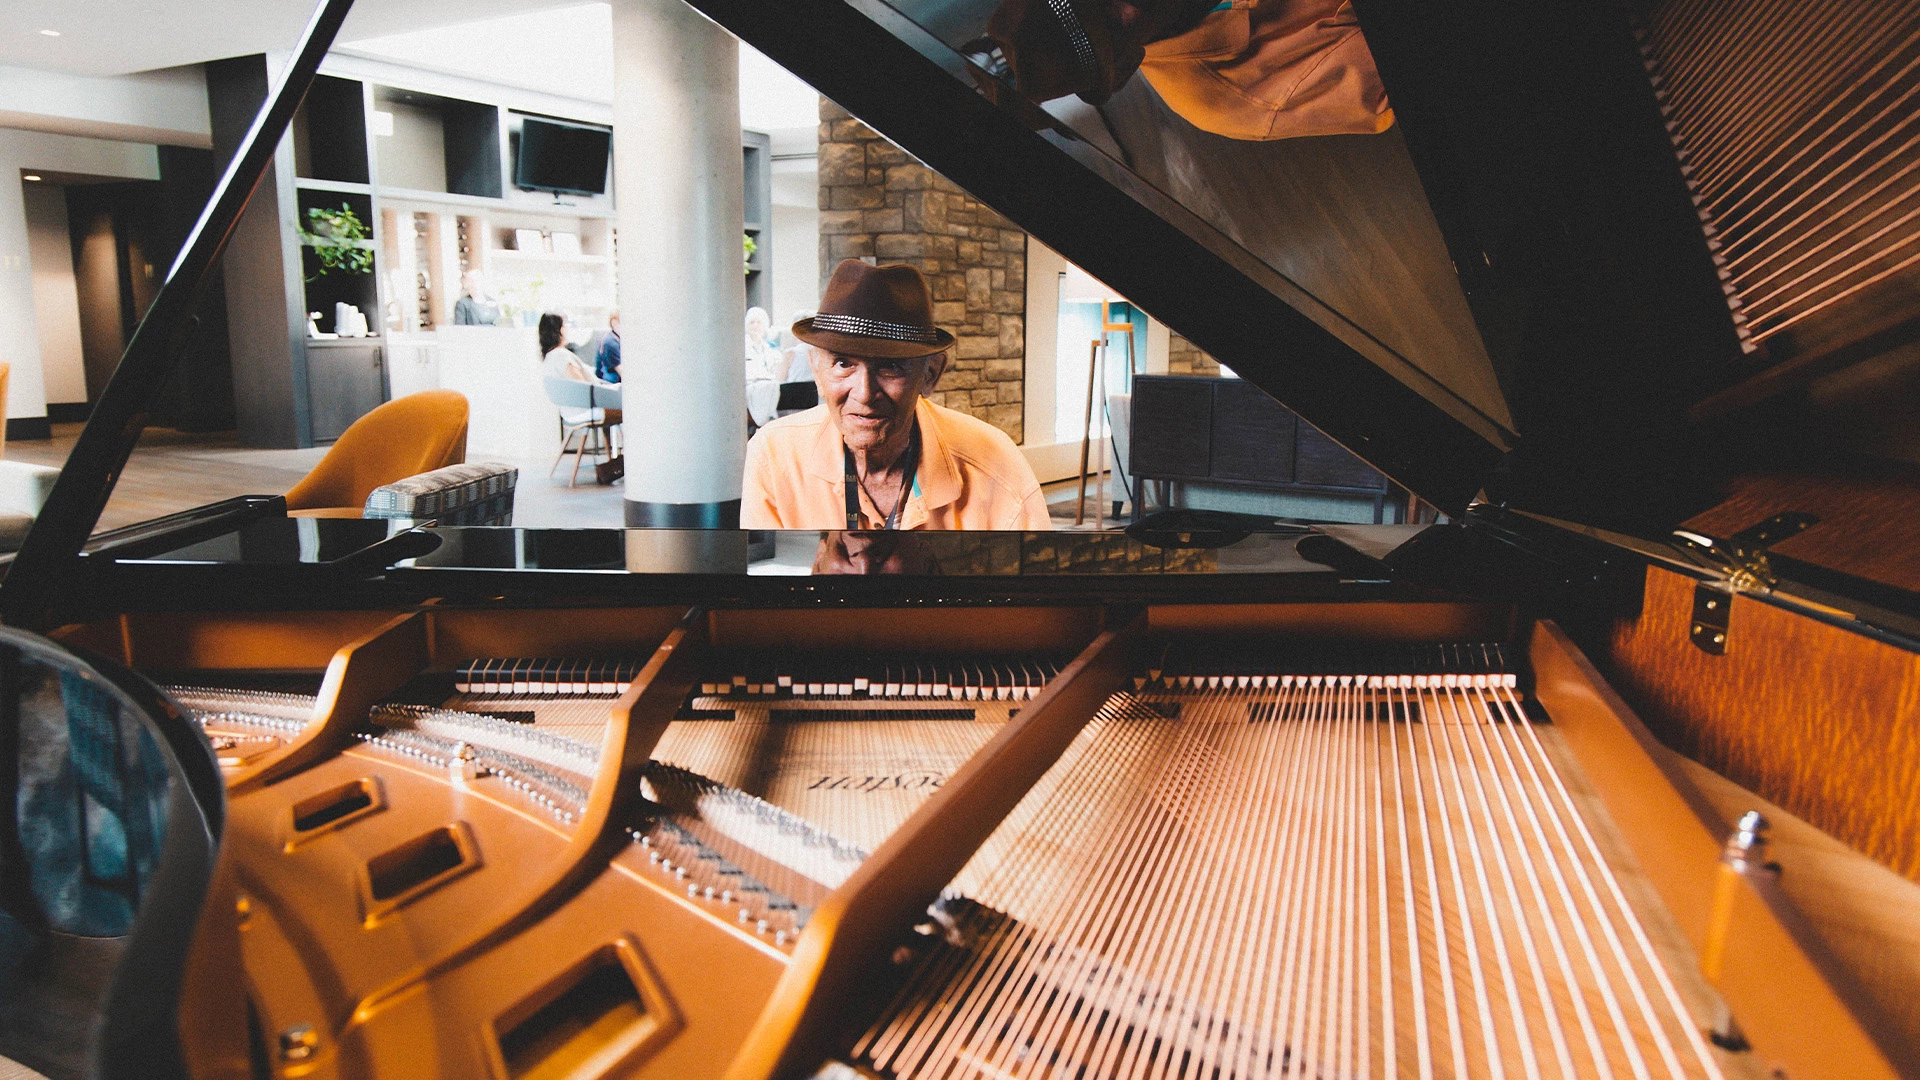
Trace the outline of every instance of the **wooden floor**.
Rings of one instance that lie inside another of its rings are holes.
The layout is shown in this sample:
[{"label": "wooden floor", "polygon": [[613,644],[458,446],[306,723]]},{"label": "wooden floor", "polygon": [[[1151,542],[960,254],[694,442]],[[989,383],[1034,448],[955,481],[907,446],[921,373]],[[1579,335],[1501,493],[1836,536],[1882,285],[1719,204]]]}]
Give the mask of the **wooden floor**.
[{"label": "wooden floor", "polygon": [[[156,428],[147,431],[122,476],[97,528],[112,529],[239,495],[280,493],[292,487],[327,453],[324,447],[301,450],[262,450],[242,446],[233,433],[195,434]],[[570,461],[549,476],[553,461],[508,461],[521,469],[515,500],[515,525],[536,528],[612,528],[624,525],[623,487],[595,485],[583,471],[580,485],[568,487]],[[83,425],[56,423],[52,440],[12,440],[5,445],[10,459],[61,468]],[[1073,529],[1074,482],[1065,481],[1045,487],[1056,529]],[[1093,528],[1092,488],[1090,484],[1085,529]]]},{"label": "wooden floor", "polygon": [[[166,429],[149,429],[123,472],[97,528],[111,529],[238,495],[279,493],[293,486],[324,456],[325,448],[305,450],[256,450],[241,446],[233,435],[190,435]],[[9,459],[62,468],[82,425],[54,424],[54,438],[44,441],[10,440],[5,450]]]}]

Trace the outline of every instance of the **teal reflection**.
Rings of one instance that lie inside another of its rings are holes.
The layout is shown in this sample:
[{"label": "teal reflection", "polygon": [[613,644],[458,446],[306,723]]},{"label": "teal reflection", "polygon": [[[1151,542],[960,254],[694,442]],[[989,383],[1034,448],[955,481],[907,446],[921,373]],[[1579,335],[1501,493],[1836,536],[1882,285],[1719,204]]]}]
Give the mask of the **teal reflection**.
[{"label": "teal reflection", "polygon": [[4,912],[0,912],[0,952],[11,953],[10,945],[24,944],[24,932],[42,929],[84,937],[116,937],[128,934],[159,859],[167,811],[168,769],[163,753],[130,703],[91,672],[59,668],[9,649],[0,650],[0,709],[14,714],[0,718],[4,728],[0,775],[12,790],[0,804],[0,869],[4,870]]}]

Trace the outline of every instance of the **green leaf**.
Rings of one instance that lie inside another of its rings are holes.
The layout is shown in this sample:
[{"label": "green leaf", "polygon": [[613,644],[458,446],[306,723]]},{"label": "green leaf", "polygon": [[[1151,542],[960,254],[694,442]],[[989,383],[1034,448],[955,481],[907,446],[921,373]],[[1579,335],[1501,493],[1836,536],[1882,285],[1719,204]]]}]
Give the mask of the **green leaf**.
[{"label": "green leaf", "polygon": [[297,229],[301,244],[312,248],[319,264],[318,271],[306,280],[311,282],[336,271],[355,276],[370,274],[374,268],[374,254],[371,247],[369,229],[348,204],[344,203],[337,209],[318,206],[308,208],[306,212],[307,226]]}]

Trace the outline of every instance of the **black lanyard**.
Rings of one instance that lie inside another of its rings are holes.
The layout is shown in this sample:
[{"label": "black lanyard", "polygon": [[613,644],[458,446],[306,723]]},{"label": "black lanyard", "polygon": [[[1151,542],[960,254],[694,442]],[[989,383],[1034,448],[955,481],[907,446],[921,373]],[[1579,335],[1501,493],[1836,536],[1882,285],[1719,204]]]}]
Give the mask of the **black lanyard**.
[{"label": "black lanyard", "polygon": [[[899,498],[881,526],[886,530],[895,530],[915,481],[920,442],[916,423],[911,435],[904,462],[904,477]],[[859,480],[853,452],[843,446],[846,526],[850,530],[858,530],[860,526]]]}]

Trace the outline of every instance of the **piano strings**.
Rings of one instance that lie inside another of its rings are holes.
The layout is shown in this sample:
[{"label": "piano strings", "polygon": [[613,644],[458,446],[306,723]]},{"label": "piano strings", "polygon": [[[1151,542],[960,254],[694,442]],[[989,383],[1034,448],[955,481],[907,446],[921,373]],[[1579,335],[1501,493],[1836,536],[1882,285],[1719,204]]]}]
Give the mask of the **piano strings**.
[{"label": "piano strings", "polygon": [[964,944],[933,947],[876,1024],[851,1047],[850,1061],[887,1077],[1720,1077],[1714,1056],[1554,760],[1551,735],[1529,721],[1511,675],[1245,675],[1161,674],[1114,698],[962,873],[948,902]]}]

